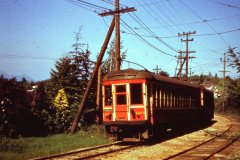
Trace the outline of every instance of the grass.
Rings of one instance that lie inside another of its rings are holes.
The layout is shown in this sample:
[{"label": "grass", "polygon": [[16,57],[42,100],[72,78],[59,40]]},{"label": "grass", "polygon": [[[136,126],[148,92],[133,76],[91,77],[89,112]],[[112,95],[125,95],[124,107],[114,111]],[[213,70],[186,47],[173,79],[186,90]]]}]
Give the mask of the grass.
[{"label": "grass", "polygon": [[60,153],[72,150],[81,148],[94,146],[103,144],[110,143],[111,141],[105,137],[105,133],[102,127],[100,126],[94,125],[83,131],[79,131],[78,133],[72,135],[68,134],[59,134],[46,137],[33,137],[25,138],[13,139],[2,137],[0,137],[0,159],[9,160],[18,160],[34,158],[54,154]]}]

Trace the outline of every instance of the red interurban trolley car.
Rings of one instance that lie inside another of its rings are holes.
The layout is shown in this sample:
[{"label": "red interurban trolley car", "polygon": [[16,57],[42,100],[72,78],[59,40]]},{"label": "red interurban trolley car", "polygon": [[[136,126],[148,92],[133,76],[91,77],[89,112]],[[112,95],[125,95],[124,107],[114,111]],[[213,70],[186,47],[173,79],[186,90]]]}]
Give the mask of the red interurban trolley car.
[{"label": "red interurban trolley car", "polygon": [[213,93],[202,86],[183,81],[176,79],[163,76],[157,75],[145,70],[140,70],[129,69],[112,72],[104,77],[102,89],[103,91],[103,125],[105,125],[108,132],[122,138],[128,138],[147,139],[155,134],[157,128],[171,123],[195,119],[210,120],[213,118],[214,102],[213,97]]}]

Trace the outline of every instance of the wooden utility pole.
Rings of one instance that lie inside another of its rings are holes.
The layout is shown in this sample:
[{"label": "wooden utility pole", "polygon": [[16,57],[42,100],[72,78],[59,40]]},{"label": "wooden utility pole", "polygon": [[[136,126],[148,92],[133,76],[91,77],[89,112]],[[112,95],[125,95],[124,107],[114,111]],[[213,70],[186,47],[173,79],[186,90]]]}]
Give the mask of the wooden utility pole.
[{"label": "wooden utility pole", "polygon": [[225,86],[226,72],[230,72],[228,71],[226,71],[226,64],[227,62],[226,53],[224,53],[224,57],[222,60],[222,58],[219,60],[223,61],[223,70],[219,72],[223,72],[223,95],[222,93],[223,100],[222,107],[220,111],[223,112],[225,112],[225,98],[226,100],[225,91]]},{"label": "wooden utility pole", "polygon": [[115,0],[115,11],[111,11],[98,14],[101,16],[103,16],[114,15],[115,19],[115,57],[114,55],[115,59],[115,63],[114,61],[115,66],[114,69],[115,71],[119,71],[120,69],[121,63],[121,59],[120,52],[121,54],[120,47],[120,13],[124,13],[129,12],[136,11],[136,9],[132,7],[132,8],[119,9],[120,7],[120,5],[119,0]]},{"label": "wooden utility pole", "polygon": [[[116,53],[115,58],[115,71],[119,71],[120,69],[121,62],[120,51],[120,14],[119,12],[115,14],[115,55]],[[119,9],[119,0],[115,0],[115,10],[118,11]]]},{"label": "wooden utility pole", "polygon": [[156,74],[159,74],[161,70],[162,69],[158,67],[158,66],[157,64],[155,69],[152,70],[156,71]]},{"label": "wooden utility pole", "polygon": [[[193,32],[185,32],[187,33],[183,32],[182,34],[178,33],[178,36],[186,36],[186,39],[185,40],[181,39],[181,42],[186,42],[186,51],[179,51],[180,55],[178,59],[180,59],[181,61],[182,57],[185,61],[183,62],[186,62],[185,69],[185,75],[188,80],[189,68],[189,59],[195,58],[197,58],[193,56],[189,56],[189,53],[196,53],[196,51],[189,51],[189,45],[188,47],[189,41],[193,41],[193,38],[189,39],[189,36],[193,34],[196,34],[196,31]],[[185,57],[182,56],[183,53],[185,53]],[[178,72],[181,74],[182,72],[183,71]],[[182,67],[184,64],[185,63],[182,63]],[[180,68],[182,69],[181,65]]]},{"label": "wooden utility pole", "polygon": [[[90,80],[85,91],[81,102],[78,108],[77,113],[70,129],[70,133],[75,133],[77,129],[78,125],[82,112],[84,106],[90,93],[90,89],[92,88],[93,81],[97,74],[103,58],[105,52],[115,26],[117,25],[119,26],[115,28],[116,32],[115,37],[116,35],[118,40],[117,44],[119,49],[118,50],[118,54],[120,55],[120,32],[119,25],[120,27],[119,19],[120,19],[118,14],[132,11],[136,11],[135,10],[134,8],[128,8],[119,10],[119,0],[116,0],[115,4],[116,9],[115,11],[111,11],[99,14],[101,16],[114,15],[114,17],[109,28],[108,32],[102,47],[98,58],[94,69]],[[116,70],[120,69],[120,65],[121,63],[116,62],[117,66],[117,68],[115,65],[115,70]],[[118,58],[114,61],[118,61],[121,62],[120,56],[116,56],[114,56]],[[115,23],[117,22],[118,24]],[[117,17],[119,18],[116,18]]]},{"label": "wooden utility pole", "polygon": [[[185,60],[182,55],[182,53],[180,50],[179,53],[180,55],[176,58],[178,58],[177,64],[175,72],[175,77],[182,77],[182,71],[183,65],[185,62]],[[177,68],[178,66],[179,63],[179,69]],[[184,61],[182,60],[184,59]],[[178,73],[177,71],[178,69]]]},{"label": "wooden utility pole", "polygon": [[97,84],[97,88],[96,103],[97,107],[95,108],[99,109],[100,105],[100,101],[101,95],[100,97],[101,92],[100,94],[101,88],[101,67],[99,67],[98,71]]},{"label": "wooden utility pole", "polygon": [[94,79],[96,76],[98,72],[98,70],[101,64],[102,60],[102,59],[107,48],[107,46],[111,37],[112,33],[114,29],[115,23],[115,18],[113,18],[112,22],[109,29],[106,37],[102,47],[98,58],[94,69],[90,80],[88,83],[87,87],[85,91],[80,105],[79,105],[77,113],[71,127],[70,132],[71,133],[75,133],[75,132],[77,129],[80,118],[82,111],[83,108],[85,104],[91,89]]}]

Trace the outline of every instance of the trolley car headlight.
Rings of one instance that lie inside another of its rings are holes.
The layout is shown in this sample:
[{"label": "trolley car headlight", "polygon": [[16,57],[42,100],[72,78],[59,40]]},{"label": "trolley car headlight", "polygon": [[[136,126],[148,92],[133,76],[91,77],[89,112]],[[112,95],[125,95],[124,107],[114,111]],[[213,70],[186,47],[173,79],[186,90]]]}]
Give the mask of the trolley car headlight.
[{"label": "trolley car headlight", "polygon": [[112,112],[112,109],[104,109],[104,112]]}]

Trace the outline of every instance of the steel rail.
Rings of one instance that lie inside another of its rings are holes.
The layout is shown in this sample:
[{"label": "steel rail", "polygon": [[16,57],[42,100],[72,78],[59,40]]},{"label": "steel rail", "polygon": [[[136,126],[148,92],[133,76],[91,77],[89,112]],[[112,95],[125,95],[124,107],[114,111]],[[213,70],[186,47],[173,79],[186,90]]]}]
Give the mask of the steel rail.
[{"label": "steel rail", "polygon": [[[223,132],[222,133],[217,135],[210,139],[199,144],[188,149],[178,153],[170,156],[166,158],[162,159],[164,160],[168,160],[174,158],[176,158],[187,153],[188,152],[193,151],[193,150],[198,148],[212,141],[213,141],[222,136],[228,132],[233,128],[233,124],[231,119],[229,119],[230,118],[223,115],[219,114],[217,115],[228,119],[231,121],[231,123],[227,129]],[[221,147],[213,153],[212,153],[206,157],[203,158],[204,160],[212,158],[214,155],[222,151],[228,147],[239,139],[239,136],[237,136],[230,140],[232,141],[228,143]]]},{"label": "steel rail", "polygon": [[79,153],[85,152],[93,150],[107,147],[121,144],[122,142],[120,141],[115,142],[110,144],[101,145],[93,147],[86,148],[80,149],[75,150],[71,151],[58,154],[48,155],[50,156],[39,157],[31,159],[29,160],[43,160],[48,159],[61,157],[74,154]]}]

